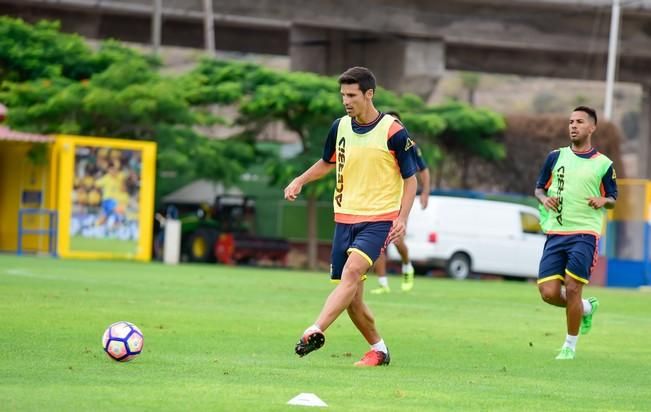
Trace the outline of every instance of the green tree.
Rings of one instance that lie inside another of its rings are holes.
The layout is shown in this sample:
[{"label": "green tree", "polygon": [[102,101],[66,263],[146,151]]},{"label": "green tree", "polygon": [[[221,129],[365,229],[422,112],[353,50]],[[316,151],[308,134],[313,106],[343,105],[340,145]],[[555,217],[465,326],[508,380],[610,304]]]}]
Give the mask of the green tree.
[{"label": "green tree", "polygon": [[143,58],[131,58],[131,52],[116,43],[111,42],[91,56],[94,60],[113,61],[103,70],[92,74],[89,79],[77,80],[53,74],[51,78],[30,80],[19,82],[5,81],[0,89],[0,99],[10,107],[9,126],[22,130],[43,133],[65,133],[129,139],[152,140],[158,142],[158,171],[173,171],[174,179],[159,179],[156,192],[157,198],[181,184],[199,178],[205,178],[231,185],[236,183],[249,165],[253,163],[260,155],[250,142],[237,138],[225,140],[209,139],[197,132],[195,125],[214,123],[215,118],[204,114],[199,106],[192,106],[187,92],[177,80],[159,75],[154,64]]},{"label": "green tree", "polygon": [[461,184],[463,188],[469,188],[468,177],[468,171],[473,159],[478,158],[489,160],[499,160],[504,158],[506,154],[504,145],[495,138],[506,129],[505,119],[500,115],[487,109],[473,108],[466,104],[455,102],[451,102],[440,106],[427,109],[428,112],[440,116],[445,122],[445,128],[440,134],[438,139],[439,145],[444,152],[452,155],[461,165]]},{"label": "green tree", "polygon": [[59,31],[61,25],[57,22],[42,21],[33,25],[27,23],[22,20],[3,16],[0,19],[0,80],[22,81],[47,78],[51,79],[62,77],[74,80],[89,79],[93,74],[103,71],[112,64],[119,61],[134,60],[143,60],[152,65],[158,65],[159,61],[154,57],[145,56],[114,41],[107,41],[102,44],[98,52],[94,52],[86,43],[82,37],[74,34],[64,34]]}]

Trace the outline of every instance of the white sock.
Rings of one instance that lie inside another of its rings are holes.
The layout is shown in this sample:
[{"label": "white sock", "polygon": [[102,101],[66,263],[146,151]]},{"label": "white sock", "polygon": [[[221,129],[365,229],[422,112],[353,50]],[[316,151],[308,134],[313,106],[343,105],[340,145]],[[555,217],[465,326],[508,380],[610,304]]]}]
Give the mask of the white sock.
[{"label": "white sock", "polygon": [[378,283],[379,283],[381,287],[388,288],[389,286],[388,281],[388,277],[386,276],[379,276],[378,279]]},{"label": "white sock", "polygon": [[322,332],[320,328],[317,324],[315,324],[309,327],[305,330],[303,335],[307,335],[306,334],[318,331],[318,332]]},{"label": "white sock", "polygon": [[406,263],[408,264],[403,264],[402,267],[402,273],[406,273],[413,272],[414,270],[411,262]]},{"label": "white sock", "polygon": [[388,350],[385,344],[383,339],[380,340],[380,341],[372,345],[371,346],[373,350],[385,353],[385,354],[388,353]]},{"label": "white sock", "polygon": [[564,341],[563,347],[568,347],[572,349],[573,350],[575,350],[578,339],[578,336],[573,336],[568,334],[567,336],[566,334],[565,343]]}]

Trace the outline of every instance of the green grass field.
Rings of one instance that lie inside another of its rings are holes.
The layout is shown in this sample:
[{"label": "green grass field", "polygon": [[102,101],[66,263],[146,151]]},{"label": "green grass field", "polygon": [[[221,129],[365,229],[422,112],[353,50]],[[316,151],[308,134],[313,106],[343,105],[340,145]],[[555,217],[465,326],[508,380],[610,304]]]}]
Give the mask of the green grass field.
[{"label": "green grass field", "polygon": [[[550,411],[651,410],[651,292],[592,288],[586,291],[599,297],[602,303],[591,334],[579,339],[577,360],[559,362],[553,359],[564,338],[564,311],[542,304],[533,283],[486,281],[456,281],[418,278],[412,294],[368,295],[367,300],[376,315],[380,331],[391,349],[392,363],[389,367],[362,369],[351,366],[368,348],[347,317],[340,318],[327,333],[326,347],[300,360],[293,353],[293,346],[305,327],[313,322],[331,286],[325,274],[205,265],[164,266],[160,264],[73,261],[0,255],[0,411],[280,411],[305,409],[285,403],[301,392],[315,393],[334,411],[386,411],[469,410]],[[141,328],[146,339],[142,356],[125,364],[112,361],[103,353],[100,341],[105,327],[118,320],[129,320]],[[398,278],[390,279],[398,291]]]}]

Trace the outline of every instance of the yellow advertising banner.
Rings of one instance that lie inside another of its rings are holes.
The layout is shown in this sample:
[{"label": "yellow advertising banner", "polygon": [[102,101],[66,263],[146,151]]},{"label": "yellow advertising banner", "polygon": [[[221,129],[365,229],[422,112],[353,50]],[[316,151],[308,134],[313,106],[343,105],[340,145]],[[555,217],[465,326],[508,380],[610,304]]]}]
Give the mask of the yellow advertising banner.
[{"label": "yellow advertising banner", "polygon": [[58,252],[61,257],[113,259],[131,259],[145,261],[151,260],[153,222],[156,144],[150,142],[63,135],[56,137],[52,161],[57,164],[58,175],[53,173],[58,194],[56,203],[59,216]]}]

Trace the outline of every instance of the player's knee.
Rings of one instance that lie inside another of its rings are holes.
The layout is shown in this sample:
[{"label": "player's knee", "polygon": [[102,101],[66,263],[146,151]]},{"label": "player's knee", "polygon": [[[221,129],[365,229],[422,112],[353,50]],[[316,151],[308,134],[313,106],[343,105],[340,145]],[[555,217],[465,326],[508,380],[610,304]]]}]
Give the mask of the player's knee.
[{"label": "player's knee", "polygon": [[560,294],[559,290],[543,283],[539,285],[539,290],[541,297],[545,302],[550,303],[554,302],[559,298]]},{"label": "player's knee", "polygon": [[368,265],[364,266],[348,265],[343,270],[341,282],[349,285],[353,285],[357,286],[363,278],[363,276],[369,269]]},{"label": "player's knee", "polygon": [[577,282],[568,282],[566,285],[566,296],[568,300],[572,300],[574,298],[580,298],[581,295],[582,285]]},{"label": "player's knee", "polygon": [[340,286],[347,288],[354,289],[356,290],[360,282],[361,275],[355,271],[349,270],[344,270],[341,279]]}]

